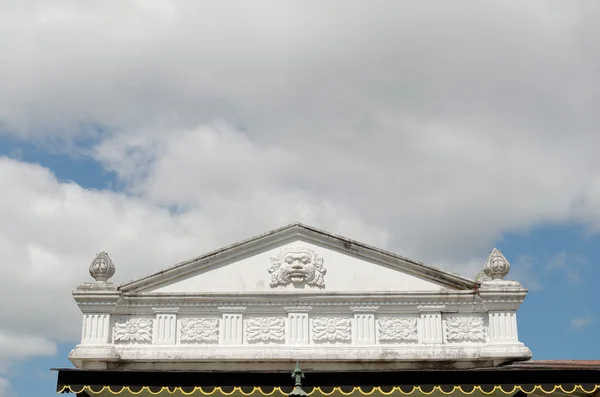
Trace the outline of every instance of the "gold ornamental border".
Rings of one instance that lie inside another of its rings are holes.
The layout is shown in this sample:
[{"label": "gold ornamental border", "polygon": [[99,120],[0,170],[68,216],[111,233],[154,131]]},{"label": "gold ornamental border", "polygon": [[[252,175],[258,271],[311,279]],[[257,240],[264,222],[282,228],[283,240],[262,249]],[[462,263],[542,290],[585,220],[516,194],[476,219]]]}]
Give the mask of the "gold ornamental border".
[{"label": "gold ornamental border", "polygon": [[[566,394],[581,392],[590,395],[600,390],[600,384],[592,385],[589,390],[580,384],[575,384],[571,389],[558,385],[531,385],[530,388],[520,385],[512,385],[506,389],[501,385],[497,385],[490,388],[485,386],[475,385],[471,387],[453,386],[452,390],[448,391],[450,387],[438,386],[429,387],[413,386],[411,391],[405,391],[410,387],[377,387],[363,386],[356,386],[351,389],[344,387],[327,387],[325,392],[321,387],[306,387],[306,389],[313,389],[306,394],[311,395],[317,392],[324,396],[330,396],[335,393],[347,396],[357,392],[365,396],[369,396],[376,392],[388,396],[393,394],[410,395],[417,392],[427,395],[437,392],[447,395],[453,394],[458,391],[464,394],[471,394],[475,392],[490,395],[499,391],[507,395],[514,395],[518,390],[528,395],[537,392],[549,394],[559,391]],[[207,396],[217,393],[227,396],[237,393],[247,396],[259,395],[268,396],[289,395],[279,387],[268,388],[268,392],[259,387],[255,387],[249,392],[243,391],[249,387],[227,387],[227,391],[220,387],[174,387],[164,386],[159,388],[148,386],[137,387],[121,386],[105,386],[98,388],[86,385],[77,387],[66,385],[56,393],[72,392],[77,393],[86,392],[93,395],[107,391],[114,395],[120,394],[126,391],[131,394],[135,395],[147,392],[153,395],[164,394],[174,394],[178,392],[184,395],[190,395],[197,393]]]}]

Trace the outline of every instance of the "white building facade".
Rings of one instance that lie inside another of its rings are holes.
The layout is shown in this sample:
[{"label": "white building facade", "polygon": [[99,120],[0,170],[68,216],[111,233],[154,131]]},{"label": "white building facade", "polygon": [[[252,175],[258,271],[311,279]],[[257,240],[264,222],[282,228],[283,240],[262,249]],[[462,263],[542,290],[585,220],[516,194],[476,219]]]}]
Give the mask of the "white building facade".
[{"label": "white building facade", "polygon": [[83,284],[74,291],[73,295],[83,314],[81,342],[68,356],[77,368],[93,370],[140,370],[271,371],[290,367],[290,363],[301,362],[304,371],[371,371],[437,368],[481,368],[530,359],[531,351],[519,341],[516,312],[528,293],[519,282],[505,280],[510,268],[509,262],[495,248],[483,266],[482,277],[472,280],[354,241],[299,224],[293,224],[182,263],[152,275],[118,286],[110,283],[116,268],[106,253],[100,253],[89,268],[95,282]]}]

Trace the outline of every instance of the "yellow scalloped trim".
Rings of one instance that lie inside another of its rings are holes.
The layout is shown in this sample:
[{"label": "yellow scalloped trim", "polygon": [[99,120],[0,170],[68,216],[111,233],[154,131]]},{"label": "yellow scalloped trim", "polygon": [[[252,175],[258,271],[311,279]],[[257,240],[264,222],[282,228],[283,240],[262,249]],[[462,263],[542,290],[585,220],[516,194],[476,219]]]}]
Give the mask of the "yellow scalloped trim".
[{"label": "yellow scalloped trim", "polygon": [[[525,390],[521,385],[515,385],[509,390],[505,390],[499,385],[495,386],[491,391],[484,391],[481,386],[475,385],[471,391],[464,391],[461,386],[454,386],[452,391],[444,391],[441,386],[434,386],[432,390],[428,392],[422,390],[420,386],[414,386],[410,392],[403,392],[400,387],[393,387],[388,393],[380,388],[382,387],[367,387],[369,391],[365,391],[359,386],[355,387],[349,392],[343,391],[341,387],[333,387],[330,392],[325,392],[319,387],[314,387],[309,395],[319,392],[322,396],[330,396],[335,393],[347,396],[357,392],[365,396],[369,396],[376,392],[386,396],[394,393],[398,393],[404,395],[408,395],[418,392],[426,395],[430,395],[437,392],[447,395],[452,394],[458,391],[463,394],[471,394],[477,391],[487,395],[491,395],[499,391],[504,394],[509,395],[513,395],[519,390],[527,393],[538,392],[549,394],[556,392],[558,390],[566,394],[570,394],[580,391],[586,394],[593,394],[600,389],[600,384],[596,384],[591,390],[586,389],[581,385],[574,385],[573,389],[567,390],[561,385],[554,385],[551,390],[546,390],[540,385],[535,385],[532,390],[529,389]],[[184,395],[191,395],[195,393],[199,393],[205,396],[210,396],[217,392],[228,397],[235,393],[239,393],[245,396],[250,396],[256,394],[264,396],[272,396],[277,392],[282,395],[288,395],[279,387],[274,387],[271,392],[264,392],[261,387],[254,387],[251,392],[244,392],[241,387],[234,387],[231,392],[226,392],[220,387],[210,387],[211,391],[205,391],[203,387],[195,387],[189,392],[184,391],[182,387],[174,387],[172,392],[167,386],[163,387],[158,391],[152,391],[150,387],[144,386],[137,392],[132,391],[129,386],[115,387],[115,391],[111,386],[105,386],[95,392],[90,386],[82,386],[80,390],[76,390],[69,386],[64,386],[57,393],[68,391],[76,393],[80,393],[84,391],[92,395],[99,394],[107,391],[113,395],[117,395],[126,391],[131,394],[136,395],[145,391],[153,395],[157,395],[163,393],[173,394],[178,392]]]}]

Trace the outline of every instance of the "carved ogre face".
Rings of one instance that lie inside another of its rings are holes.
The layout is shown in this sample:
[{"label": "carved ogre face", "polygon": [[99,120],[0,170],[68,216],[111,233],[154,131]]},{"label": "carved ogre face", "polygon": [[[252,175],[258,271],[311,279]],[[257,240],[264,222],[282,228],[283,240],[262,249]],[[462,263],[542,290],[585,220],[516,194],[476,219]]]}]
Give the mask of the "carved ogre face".
[{"label": "carved ogre face", "polygon": [[284,286],[291,283],[298,287],[305,285],[324,287],[324,281],[323,277],[326,271],[323,267],[323,259],[319,257],[313,250],[303,247],[287,248],[279,252],[277,256],[271,258],[271,267],[268,269],[271,274],[271,287]]},{"label": "carved ogre face", "polygon": [[310,254],[302,252],[298,253],[291,252],[284,255],[281,266],[279,270],[283,279],[287,281],[288,279],[293,283],[302,283],[314,279],[315,273],[315,268],[313,264],[313,259]]}]

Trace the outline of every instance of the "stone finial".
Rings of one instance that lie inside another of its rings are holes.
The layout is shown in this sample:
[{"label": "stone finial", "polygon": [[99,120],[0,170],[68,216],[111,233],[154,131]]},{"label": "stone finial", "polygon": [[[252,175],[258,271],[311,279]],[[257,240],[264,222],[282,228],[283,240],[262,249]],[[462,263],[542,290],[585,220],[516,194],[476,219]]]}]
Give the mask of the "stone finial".
[{"label": "stone finial", "polygon": [[89,268],[89,272],[92,277],[98,282],[105,282],[115,274],[115,267],[112,261],[106,252],[102,251],[96,257],[91,264]]},{"label": "stone finial", "polygon": [[484,268],[484,274],[493,280],[503,279],[509,272],[510,268],[510,264],[504,256],[498,249],[494,248],[491,252],[488,258],[485,263]]},{"label": "stone finial", "polygon": [[294,379],[295,385],[295,387],[292,392],[287,395],[290,397],[304,397],[309,395],[302,389],[302,379],[305,377],[302,371],[299,366],[299,362],[296,362],[296,366],[292,374],[292,379]]}]

